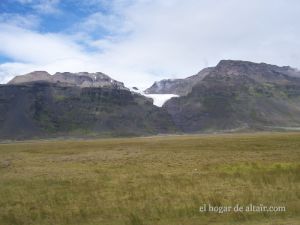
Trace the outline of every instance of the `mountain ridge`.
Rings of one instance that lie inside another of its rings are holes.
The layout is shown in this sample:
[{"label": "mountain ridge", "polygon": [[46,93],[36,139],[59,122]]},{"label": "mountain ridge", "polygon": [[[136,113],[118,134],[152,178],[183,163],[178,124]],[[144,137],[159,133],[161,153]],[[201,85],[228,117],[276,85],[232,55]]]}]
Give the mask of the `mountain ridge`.
[{"label": "mountain ridge", "polygon": [[77,73],[65,72],[57,72],[52,75],[45,71],[36,71],[23,75],[17,76],[7,83],[13,85],[29,83],[38,82],[44,82],[55,83],[61,86],[75,86],[83,88],[88,87],[109,87],[130,90],[124,86],[124,83],[115,80],[103,73],[99,72],[94,73],[82,72]]},{"label": "mountain ridge", "polygon": [[255,73],[255,67],[265,67],[264,73],[268,74],[273,71],[274,72],[282,75],[283,76],[288,76],[294,78],[300,78],[300,71],[294,68],[288,66],[284,66],[280,67],[278,66],[265,63],[256,63],[247,61],[239,60],[222,60],[214,67],[203,68],[200,72],[192,76],[186,78],[176,79],[165,79],[158,81],[154,82],[154,84],[150,87],[145,90],[145,93],[150,94],[176,94],[182,96],[187,95],[192,89],[194,85],[201,81],[208,75],[212,72],[216,70],[220,70],[230,67],[234,68],[238,64],[240,71],[227,71],[227,76],[231,73],[242,74],[252,72],[246,69],[250,67]]},{"label": "mountain ridge", "polygon": [[36,71],[25,75],[17,76],[5,85],[0,85],[0,139],[22,139],[64,136],[87,136],[91,135],[110,136],[131,136],[180,133],[196,133],[232,130],[269,130],[276,127],[300,127],[300,72],[290,67],[281,67],[264,63],[254,63],[245,61],[229,60],[222,60],[214,67],[207,68],[194,75],[184,79],[166,80],[164,84],[159,87],[158,83],[148,89],[148,93],[153,91],[173,96],[175,91],[179,96],[169,100],[160,108],[153,105],[153,101],[142,94],[136,89],[130,90],[121,82],[117,81],[102,73],[71,73],[67,72],[51,75],[44,71]]},{"label": "mountain ridge", "polygon": [[263,129],[268,126],[296,126],[300,127],[300,77],[290,76],[290,67],[279,67],[263,63],[259,64],[250,62],[243,61],[223,60],[212,71],[199,82],[194,85],[191,92],[184,96],[167,101],[163,107],[168,111],[176,125],[184,132],[197,132],[234,129],[241,127],[246,127],[257,130]]}]

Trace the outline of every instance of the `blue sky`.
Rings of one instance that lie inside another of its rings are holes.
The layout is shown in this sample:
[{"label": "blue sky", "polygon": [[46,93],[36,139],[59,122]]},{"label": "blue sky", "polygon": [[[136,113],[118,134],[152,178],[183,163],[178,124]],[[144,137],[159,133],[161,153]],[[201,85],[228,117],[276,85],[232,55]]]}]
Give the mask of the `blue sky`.
[{"label": "blue sky", "polygon": [[300,1],[294,0],[146,0],[0,0],[0,83],[4,83],[16,75],[23,74],[36,70],[46,70],[51,73],[67,71],[75,72],[84,71],[92,72],[101,71],[124,83],[128,86],[138,86],[144,88],[150,85],[156,80],[164,78],[179,78],[193,75],[204,67],[216,65],[220,59],[235,59],[284,65],[300,68]]},{"label": "blue sky", "polygon": [[[66,33],[73,34],[77,32],[76,25],[86,21],[91,15],[100,14],[107,16],[113,14],[112,9],[112,4],[105,0],[97,1],[93,0],[91,1],[69,0],[0,0],[0,11],[5,21],[8,22],[17,16],[31,21],[35,25],[34,30],[43,33]],[[99,26],[98,29],[88,34],[94,38],[100,38],[111,33]]]}]

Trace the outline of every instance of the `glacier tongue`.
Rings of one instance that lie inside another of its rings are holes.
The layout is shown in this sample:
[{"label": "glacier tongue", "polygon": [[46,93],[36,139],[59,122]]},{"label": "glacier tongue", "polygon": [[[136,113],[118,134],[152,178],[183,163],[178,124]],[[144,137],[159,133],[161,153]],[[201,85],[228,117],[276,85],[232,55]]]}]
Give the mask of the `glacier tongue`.
[{"label": "glacier tongue", "polygon": [[153,99],[153,104],[159,107],[162,107],[163,104],[170,99],[174,97],[179,97],[179,95],[171,94],[145,94],[144,91],[137,89],[130,88],[131,91],[145,96],[149,98]]},{"label": "glacier tongue", "polygon": [[163,104],[170,99],[174,97],[179,97],[178,95],[172,94],[144,94],[144,96],[148,97],[153,99],[153,104],[159,107],[162,107]]}]

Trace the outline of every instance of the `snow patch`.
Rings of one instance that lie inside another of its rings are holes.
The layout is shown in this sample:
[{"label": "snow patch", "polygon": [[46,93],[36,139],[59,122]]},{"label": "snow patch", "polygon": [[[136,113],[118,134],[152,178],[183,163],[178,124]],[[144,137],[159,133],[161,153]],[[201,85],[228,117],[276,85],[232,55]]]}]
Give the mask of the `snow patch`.
[{"label": "snow patch", "polygon": [[178,95],[172,94],[144,94],[144,96],[148,97],[153,99],[153,104],[159,107],[162,107],[165,102],[174,97],[179,97]]},{"label": "snow patch", "polygon": [[165,102],[174,97],[179,97],[179,95],[171,94],[146,94],[141,90],[136,90],[132,88],[130,88],[131,92],[137,93],[149,98],[153,99],[153,104],[159,107],[162,107]]}]

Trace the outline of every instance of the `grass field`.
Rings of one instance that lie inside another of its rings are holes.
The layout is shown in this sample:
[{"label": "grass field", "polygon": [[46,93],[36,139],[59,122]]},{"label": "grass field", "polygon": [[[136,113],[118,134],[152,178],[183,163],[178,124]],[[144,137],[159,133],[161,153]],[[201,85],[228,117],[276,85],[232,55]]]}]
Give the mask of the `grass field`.
[{"label": "grass field", "polygon": [[[159,225],[243,224],[282,225],[300,225],[300,133],[259,133],[257,134],[236,134],[158,137],[75,141],[42,141],[18,143],[0,144],[0,225]],[[253,205],[280,206],[286,207],[286,212],[232,212],[220,214],[211,212],[199,212],[199,207],[204,204],[210,204],[216,206]]]}]

